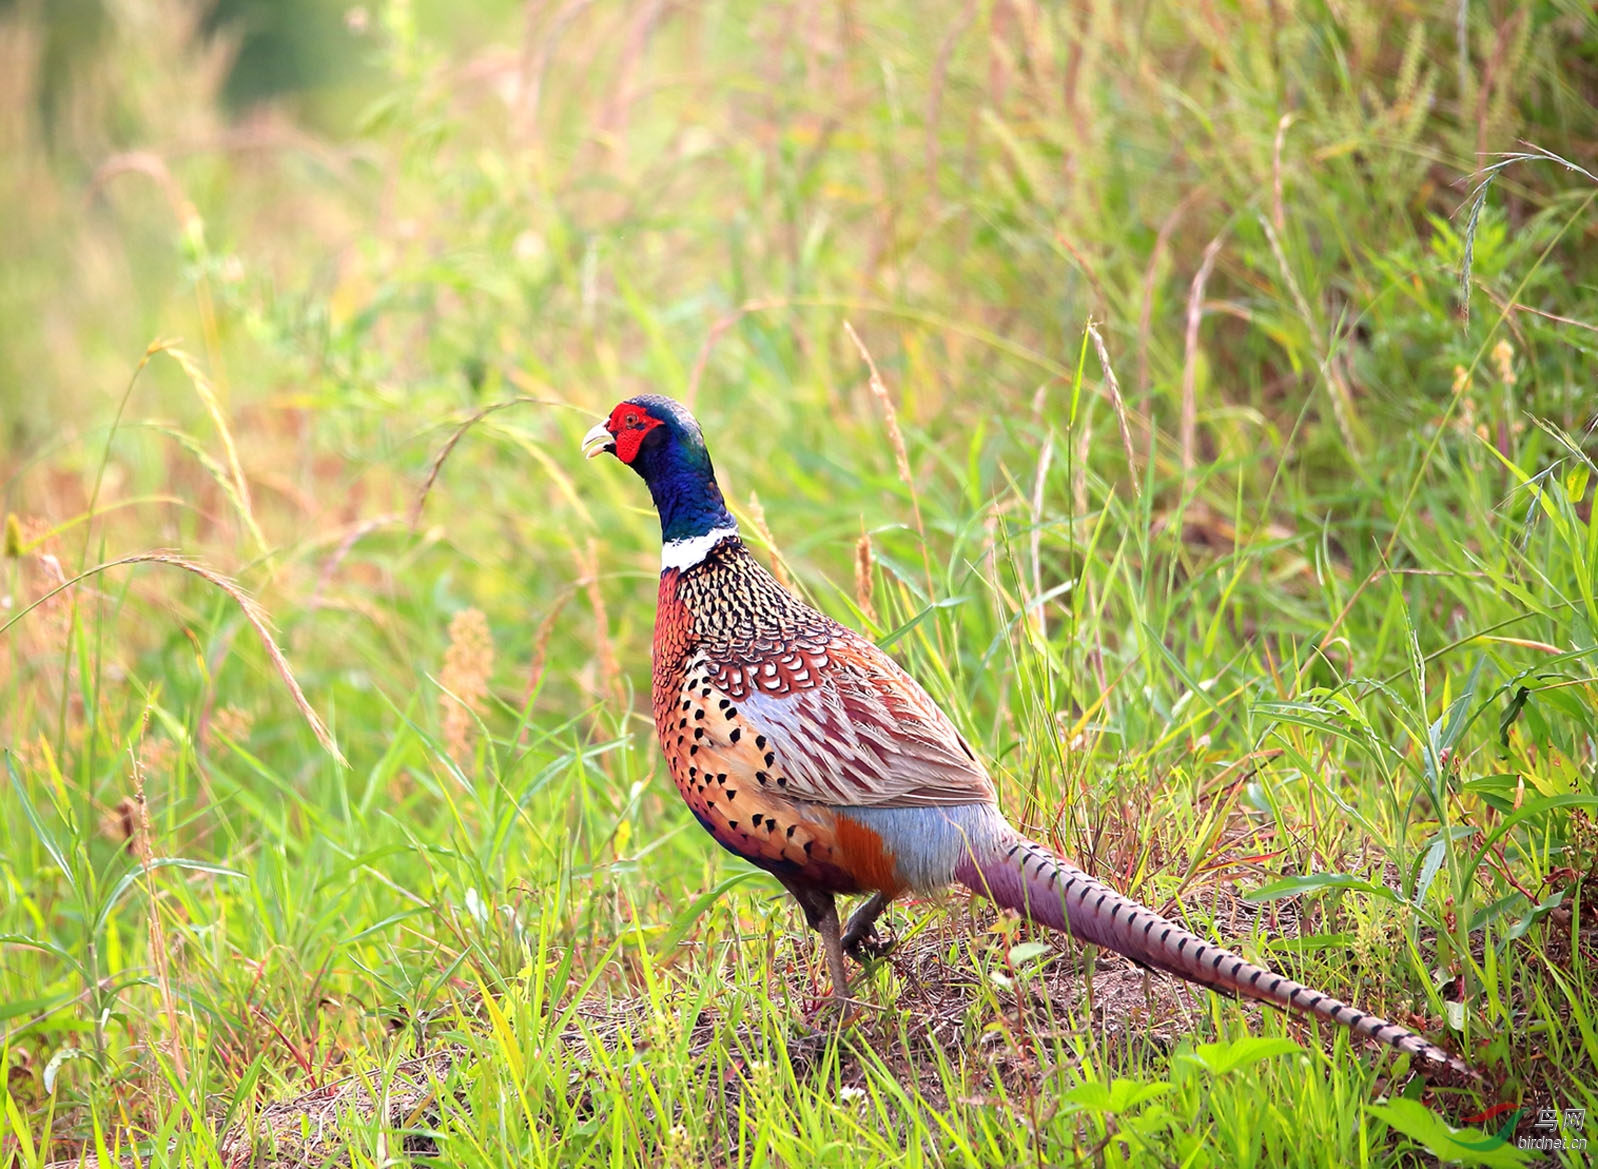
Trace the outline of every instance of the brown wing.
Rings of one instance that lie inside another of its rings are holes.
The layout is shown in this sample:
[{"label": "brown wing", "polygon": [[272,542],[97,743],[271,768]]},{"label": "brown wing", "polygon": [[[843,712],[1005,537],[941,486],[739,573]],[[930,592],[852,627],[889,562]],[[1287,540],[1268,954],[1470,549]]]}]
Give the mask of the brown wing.
[{"label": "brown wing", "polygon": [[991,802],[995,794],[985,770],[950,721],[914,679],[872,643],[837,626],[825,643],[779,650],[714,669],[697,662],[688,669],[685,691],[707,715],[698,748],[714,768],[795,800],[838,806],[939,806]]}]

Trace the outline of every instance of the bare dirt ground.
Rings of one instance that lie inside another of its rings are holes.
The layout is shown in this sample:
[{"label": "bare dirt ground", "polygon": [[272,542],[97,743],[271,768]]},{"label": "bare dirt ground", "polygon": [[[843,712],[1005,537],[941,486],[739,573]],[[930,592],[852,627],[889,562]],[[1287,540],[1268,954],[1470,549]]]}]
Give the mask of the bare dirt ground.
[{"label": "bare dirt ground", "polygon": [[[896,979],[892,1010],[873,1001],[873,987],[845,1014],[841,1031],[836,1013],[818,1005],[792,1026],[785,1055],[800,1078],[812,1078],[826,1065],[844,1094],[866,1083],[866,1059],[888,1069],[922,1108],[941,1110],[955,1104],[1003,1103],[1025,1121],[1028,1110],[1047,1113],[1059,1072],[1048,1053],[1070,1048],[1049,1043],[1091,1025],[1110,1064],[1169,1053],[1181,1037],[1203,1029],[1204,994],[1172,977],[1152,974],[1107,951],[1091,955],[1092,979],[1084,978],[1086,954],[1072,943],[1040,932],[1055,952],[1009,985],[981,986],[970,946],[994,946],[986,930],[995,917],[985,906],[939,915],[905,939],[884,959]],[[435,1127],[459,1074],[470,1075],[470,1053],[458,1046],[440,1048],[401,1062],[389,1076],[353,1075],[267,1105],[221,1134],[220,1145],[225,1165],[268,1169],[346,1163],[341,1138],[351,1119],[369,1123],[380,1114],[392,1129],[420,1135]],[[769,1037],[741,1024],[731,1028],[716,1011],[707,1008],[694,1020],[688,1056],[704,1066],[709,1108],[727,1111],[773,1058]],[[596,1040],[608,1047],[649,1011],[649,1003],[611,995],[586,1002],[576,1013],[580,1024],[563,1037],[575,1054]],[[993,1083],[993,1096],[947,1100],[942,1065],[987,1065],[967,1082]],[[1236,935],[1246,934],[1257,908],[1218,891],[1208,909]],[[1300,924],[1292,906],[1271,906],[1271,932],[1294,933]],[[391,1153],[424,1156],[438,1152],[431,1137],[413,1134]],[[99,1168],[94,1157],[56,1163],[50,1169]],[[1290,1026],[1301,1043],[1315,1042],[1310,1027],[1295,1020]],[[589,1094],[580,1077],[572,1088],[579,1114]],[[840,1041],[834,1066],[826,1057],[834,1036]],[[1333,1035],[1323,1026],[1320,1039],[1329,1045]]]}]

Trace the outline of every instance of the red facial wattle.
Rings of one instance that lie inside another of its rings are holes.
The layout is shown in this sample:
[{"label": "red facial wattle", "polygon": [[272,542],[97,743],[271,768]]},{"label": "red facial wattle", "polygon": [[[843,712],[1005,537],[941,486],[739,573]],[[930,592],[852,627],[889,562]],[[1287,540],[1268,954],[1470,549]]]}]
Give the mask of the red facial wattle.
[{"label": "red facial wattle", "polygon": [[[644,479],[660,519],[663,549],[651,675],[654,725],[667,770],[694,817],[724,848],[775,876],[803,908],[808,924],[821,935],[836,1001],[848,1003],[847,951],[864,958],[883,951],[873,924],[890,901],[907,892],[960,883],[1024,917],[1194,983],[1316,1017],[1473,1077],[1470,1065],[1419,1035],[1252,963],[1124,896],[1010,827],[998,807],[994,784],[973,750],[929,695],[872,640],[846,628],[789,593],[743,545],[714,474],[699,426],[682,405],[649,393],[620,405],[584,438],[584,451],[612,451]],[[837,917],[839,893],[871,893],[845,926]]]},{"label": "red facial wattle", "polygon": [[637,456],[643,441],[650,431],[663,423],[638,406],[623,402],[613,410],[607,427],[614,438],[616,455],[624,464],[631,464]]}]

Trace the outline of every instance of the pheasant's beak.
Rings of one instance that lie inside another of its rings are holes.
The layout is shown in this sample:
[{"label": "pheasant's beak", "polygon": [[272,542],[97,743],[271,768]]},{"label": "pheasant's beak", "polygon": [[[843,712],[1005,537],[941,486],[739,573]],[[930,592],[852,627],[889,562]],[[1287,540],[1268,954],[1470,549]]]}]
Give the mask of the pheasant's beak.
[{"label": "pheasant's beak", "polygon": [[593,427],[583,438],[581,446],[586,458],[591,459],[603,453],[616,453],[615,440],[604,421]]}]

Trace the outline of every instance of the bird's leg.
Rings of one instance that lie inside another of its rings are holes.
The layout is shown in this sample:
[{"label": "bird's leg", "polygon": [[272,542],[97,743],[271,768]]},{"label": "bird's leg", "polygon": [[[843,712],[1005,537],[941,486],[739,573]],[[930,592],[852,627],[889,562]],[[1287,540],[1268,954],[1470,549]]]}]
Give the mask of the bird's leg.
[{"label": "bird's leg", "polygon": [[833,894],[813,887],[779,878],[804,911],[809,926],[820,934],[833,984],[833,998],[840,1002],[848,1002],[848,983],[840,937],[840,925]]},{"label": "bird's leg", "polygon": [[826,909],[817,927],[825,950],[834,988],[834,999],[847,1004],[849,1000],[848,989],[848,979],[840,937],[840,924],[835,905],[829,895]]},{"label": "bird's leg", "polygon": [[885,941],[880,938],[875,929],[875,922],[892,900],[886,893],[878,892],[873,894],[856,908],[849,918],[841,939],[842,949],[862,964],[868,959],[878,959],[886,956],[894,946],[892,940]]}]

